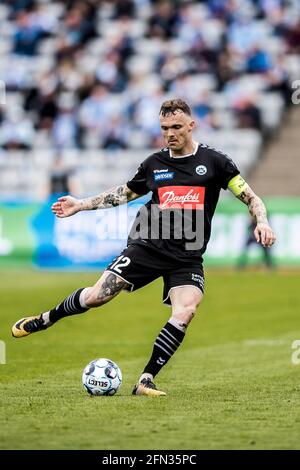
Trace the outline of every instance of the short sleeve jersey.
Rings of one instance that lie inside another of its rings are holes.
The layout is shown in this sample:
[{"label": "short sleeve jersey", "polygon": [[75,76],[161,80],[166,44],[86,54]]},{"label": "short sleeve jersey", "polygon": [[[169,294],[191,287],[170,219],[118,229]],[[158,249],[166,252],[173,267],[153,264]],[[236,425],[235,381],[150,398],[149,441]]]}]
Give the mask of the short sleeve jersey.
[{"label": "short sleeve jersey", "polygon": [[[229,181],[240,173],[235,163],[228,156],[205,145],[199,144],[194,154],[181,157],[171,157],[170,150],[166,148],[151,155],[141,163],[134,177],[126,183],[129,189],[140,195],[145,195],[152,190],[152,198],[138,213],[128,238],[128,244],[141,244],[173,258],[184,261],[197,260],[201,261],[211,234],[211,223],[219,197],[221,188],[227,189]],[[202,219],[203,234],[201,247],[187,249],[187,243],[193,241],[190,235],[186,236],[186,227],[190,223],[194,230],[201,230],[195,221]],[[170,233],[163,233],[161,220],[169,211],[169,218],[163,219],[170,221]],[[182,222],[179,230],[180,221],[174,212],[181,214],[186,220]],[[159,225],[159,230],[150,230],[153,224]],[[145,231],[143,225],[147,225],[147,234]]]}]

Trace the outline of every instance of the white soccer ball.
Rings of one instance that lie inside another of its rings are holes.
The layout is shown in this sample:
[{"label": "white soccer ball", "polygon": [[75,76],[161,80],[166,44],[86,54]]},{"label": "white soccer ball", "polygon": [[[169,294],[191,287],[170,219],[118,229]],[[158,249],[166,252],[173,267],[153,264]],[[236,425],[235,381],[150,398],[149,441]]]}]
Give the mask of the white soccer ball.
[{"label": "white soccer ball", "polygon": [[90,395],[99,396],[111,396],[115,394],[120,387],[122,382],[122,374],[120,369],[117,364],[110,360],[105,358],[100,358],[90,362],[85,368],[83,372],[82,379],[83,384],[85,388]]}]

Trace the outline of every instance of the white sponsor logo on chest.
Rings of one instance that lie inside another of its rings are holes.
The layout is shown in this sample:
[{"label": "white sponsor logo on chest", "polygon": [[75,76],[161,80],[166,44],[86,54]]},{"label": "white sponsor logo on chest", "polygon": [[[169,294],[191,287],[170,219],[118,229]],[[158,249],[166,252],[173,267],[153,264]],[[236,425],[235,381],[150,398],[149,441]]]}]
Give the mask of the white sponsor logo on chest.
[{"label": "white sponsor logo on chest", "polygon": [[191,189],[187,194],[183,195],[175,195],[174,191],[171,191],[167,192],[163,195],[163,199],[162,208],[163,208],[170,205],[171,204],[177,203],[183,205],[186,203],[192,203],[192,202],[196,203],[200,203],[200,194],[198,193],[194,193],[193,189]]}]

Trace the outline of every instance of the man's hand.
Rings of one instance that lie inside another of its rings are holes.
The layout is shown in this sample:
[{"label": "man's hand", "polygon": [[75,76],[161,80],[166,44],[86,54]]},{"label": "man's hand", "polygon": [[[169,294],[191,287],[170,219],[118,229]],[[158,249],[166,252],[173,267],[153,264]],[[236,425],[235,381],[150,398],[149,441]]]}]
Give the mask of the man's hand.
[{"label": "man's hand", "polygon": [[65,196],[67,197],[63,197],[59,198],[57,202],[52,205],[52,211],[57,217],[62,218],[68,217],[73,215],[80,211],[81,209],[81,200],[79,200],[71,196]]},{"label": "man's hand", "polygon": [[275,242],[276,238],[275,234],[269,225],[265,223],[258,223],[254,231],[254,234],[257,242],[262,244],[263,247],[268,248],[272,246]]},{"label": "man's hand", "polygon": [[244,190],[239,194],[236,197],[241,201],[248,206],[250,214],[254,221],[256,221],[257,225],[254,231],[254,234],[257,242],[261,244],[263,247],[268,248],[272,246],[276,241],[276,237],[268,222],[266,208],[263,202],[254,192],[247,184]]}]

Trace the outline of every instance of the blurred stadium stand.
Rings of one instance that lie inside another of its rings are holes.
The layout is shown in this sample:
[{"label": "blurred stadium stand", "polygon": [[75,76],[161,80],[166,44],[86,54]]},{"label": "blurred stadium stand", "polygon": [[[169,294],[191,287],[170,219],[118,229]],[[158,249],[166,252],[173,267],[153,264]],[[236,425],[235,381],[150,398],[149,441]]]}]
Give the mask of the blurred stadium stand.
[{"label": "blurred stadium stand", "polygon": [[[284,168],[294,168],[298,144],[299,112],[291,113],[292,82],[300,77],[300,2],[296,0],[241,0],[173,1],[127,0],[99,1],[0,0],[0,79],[6,83],[6,104],[0,108],[0,196],[3,200],[18,197],[35,200],[42,199],[53,160],[58,153],[63,156],[67,166],[77,168],[83,194],[98,192],[109,186],[122,183],[135,171],[137,164],[155,148],[162,147],[158,118],[158,112],[162,101],[171,97],[182,97],[191,104],[198,126],[195,137],[200,141],[227,152],[237,163],[244,175],[251,175],[257,190],[263,194],[288,191],[276,179]],[[284,172],[286,182],[298,179]],[[289,128],[281,131],[286,122]],[[268,178],[272,183],[265,187]]]}]

